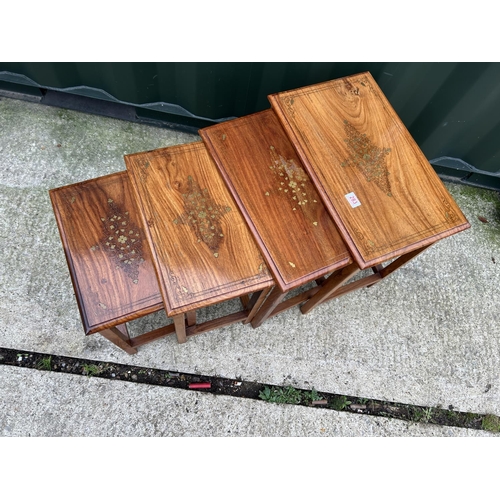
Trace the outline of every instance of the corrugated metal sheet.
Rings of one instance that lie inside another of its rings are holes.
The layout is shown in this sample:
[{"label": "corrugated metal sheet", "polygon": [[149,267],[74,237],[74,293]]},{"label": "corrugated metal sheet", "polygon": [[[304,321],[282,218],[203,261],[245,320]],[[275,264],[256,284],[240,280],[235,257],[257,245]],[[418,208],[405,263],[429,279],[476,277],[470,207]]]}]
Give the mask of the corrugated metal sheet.
[{"label": "corrugated metal sheet", "polygon": [[450,175],[465,182],[500,189],[500,63],[261,63],[251,63],[0,63],[0,88],[13,86],[17,89],[40,89],[72,94],[135,107],[136,115],[197,126],[202,126],[269,108],[266,95],[365,71],[370,71],[425,154],[441,175]]}]

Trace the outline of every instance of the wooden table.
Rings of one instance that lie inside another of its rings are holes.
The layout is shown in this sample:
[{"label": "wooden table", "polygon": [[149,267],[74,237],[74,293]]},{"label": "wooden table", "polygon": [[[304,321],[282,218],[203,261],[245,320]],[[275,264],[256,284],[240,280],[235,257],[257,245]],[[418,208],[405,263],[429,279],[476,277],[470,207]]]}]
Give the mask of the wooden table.
[{"label": "wooden table", "polygon": [[[203,141],[124,156],[128,176],[125,172],[50,191],[86,332],[98,332],[132,354],[138,346],[174,332],[181,343],[189,336],[236,322],[250,322],[255,328],[268,318],[300,303],[304,314],[325,301],[380,281],[437,241],[471,227],[370,74],[365,73],[269,96],[271,109],[202,129]],[[166,311],[175,323],[130,340],[123,323],[162,308],[158,288]],[[244,310],[197,325],[196,310],[233,298],[240,298]],[[372,275],[346,283],[361,270],[372,268]],[[310,287],[285,300],[286,294],[311,283]]]},{"label": "wooden table", "polygon": [[[232,323],[251,320],[274,282],[246,224],[202,141],[188,144],[133,154],[125,156],[125,162],[154,262],[167,315],[173,317],[179,342],[184,342],[188,336]],[[246,309],[223,318],[197,325],[195,313],[197,309],[238,297],[245,297],[252,293],[253,301],[243,300]]]},{"label": "wooden table", "polygon": [[[257,327],[267,318],[304,301],[313,295],[321,296],[327,290],[336,290],[349,278],[353,271],[359,269],[352,261],[351,257],[332,219],[326,210],[316,188],[303,168],[301,161],[272,110],[261,112],[201,129],[200,133],[206,144],[257,242],[277,285],[252,322],[252,326]],[[330,274],[326,282],[320,281],[321,285],[287,300],[283,300],[289,291]]]},{"label": "wooden table", "polygon": [[82,321],[86,335],[99,333],[129,354],[135,354],[138,347],[173,333],[174,329],[170,325],[130,338],[126,323],[162,309],[163,304],[151,256],[126,171],[113,174],[53,189],[49,192]]},{"label": "wooden table", "polygon": [[[336,224],[360,269],[374,268],[380,280],[385,277],[435,242],[470,227],[468,222],[390,104],[371,75],[367,72],[356,75],[269,96],[271,106],[285,130],[306,170],[318,189],[319,195]],[[307,312],[322,299],[315,297],[302,306],[302,311]],[[381,264],[396,259],[384,268]]]}]

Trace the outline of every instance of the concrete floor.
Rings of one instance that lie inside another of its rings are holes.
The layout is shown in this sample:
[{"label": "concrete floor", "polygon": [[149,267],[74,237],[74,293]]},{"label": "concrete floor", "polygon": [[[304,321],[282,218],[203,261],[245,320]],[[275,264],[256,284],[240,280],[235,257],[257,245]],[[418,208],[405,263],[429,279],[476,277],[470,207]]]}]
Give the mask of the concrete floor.
[{"label": "concrete floor", "polygon": [[[123,154],[200,140],[194,135],[61,109],[0,96],[0,347],[200,374],[220,376],[389,401],[500,415],[500,199],[497,193],[477,188],[445,184],[472,225],[471,229],[439,242],[380,284],[331,301],[303,317],[298,308],[279,315],[257,329],[238,324],[192,338],[182,346],[171,336],[140,348],[138,354],[129,356],[98,335],[85,337],[47,190],[125,169]],[[492,436],[486,432],[403,422],[388,419],[268,403],[123,382],[36,371],[0,365],[1,404],[5,410],[0,413],[0,436]],[[164,312],[133,324],[139,330],[165,323]]]}]

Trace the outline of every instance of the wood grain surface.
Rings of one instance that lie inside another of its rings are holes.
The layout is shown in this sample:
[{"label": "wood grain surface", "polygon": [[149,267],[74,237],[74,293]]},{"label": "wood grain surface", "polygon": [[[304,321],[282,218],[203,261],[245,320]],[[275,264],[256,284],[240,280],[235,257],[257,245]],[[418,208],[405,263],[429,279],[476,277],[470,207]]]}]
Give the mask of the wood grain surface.
[{"label": "wood grain surface", "polygon": [[190,311],[271,286],[274,282],[246,224],[202,141],[124,156],[125,162],[141,213],[157,270],[161,289],[168,316]]},{"label": "wood grain surface", "polygon": [[329,211],[336,222],[351,252],[361,268],[367,268],[471,227],[468,222],[370,74],[366,72],[348,77],[281,93],[270,95],[269,100],[321,195]]},{"label": "wood grain surface", "polygon": [[287,291],[349,264],[351,257],[332,219],[326,210],[316,189],[305,171],[297,154],[272,110],[268,110],[204,128],[199,132],[217,164],[257,241],[269,267],[282,291]]},{"label": "wood grain surface", "polygon": [[126,171],[51,190],[49,192],[86,334],[96,333],[102,330],[162,309],[163,303],[149,249],[131,190]]}]

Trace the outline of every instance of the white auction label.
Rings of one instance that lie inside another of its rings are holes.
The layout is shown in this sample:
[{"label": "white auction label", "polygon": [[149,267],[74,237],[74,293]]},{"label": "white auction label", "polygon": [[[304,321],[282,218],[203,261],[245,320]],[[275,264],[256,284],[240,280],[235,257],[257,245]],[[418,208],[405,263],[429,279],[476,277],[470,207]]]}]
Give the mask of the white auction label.
[{"label": "white auction label", "polygon": [[354,192],[352,192],[345,195],[346,198],[350,204],[352,208],[354,208],[360,206],[361,204]]}]

